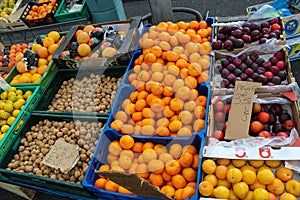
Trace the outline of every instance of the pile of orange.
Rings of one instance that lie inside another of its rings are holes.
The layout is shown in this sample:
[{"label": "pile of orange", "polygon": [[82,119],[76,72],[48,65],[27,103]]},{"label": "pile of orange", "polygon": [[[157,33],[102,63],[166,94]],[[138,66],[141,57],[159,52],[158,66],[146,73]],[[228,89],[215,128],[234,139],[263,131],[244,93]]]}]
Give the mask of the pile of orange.
[{"label": "pile of orange", "polygon": [[209,159],[205,160],[202,164],[202,169],[204,173],[203,181],[199,184],[198,188],[201,196],[206,197],[224,199],[248,199],[259,200],[263,199],[274,200],[278,199],[282,200],[286,199],[295,200],[300,197],[300,182],[294,179],[295,178],[293,170],[286,168],[281,160],[248,160],[250,161],[242,160],[232,160],[220,158],[215,160]]},{"label": "pile of orange", "polygon": [[134,66],[128,77],[128,81],[136,90],[126,99],[122,103],[122,109],[114,114],[114,120],[109,126],[124,134],[171,136],[189,137],[194,132],[198,132],[204,129],[206,109],[207,97],[203,95],[199,95],[197,88],[201,82],[206,82],[209,78],[210,58],[209,54],[211,50],[210,46],[211,34],[211,27],[208,27],[205,21],[192,21],[189,23],[179,22],[176,24],[169,22],[162,22],[155,26],[150,27],[149,31],[144,34],[139,42],[143,49],[142,53],[134,62]]},{"label": "pile of orange", "polygon": [[[56,1],[57,0],[53,0],[49,1],[49,3],[46,3],[39,6],[37,5],[32,6],[31,10],[30,10],[28,15],[26,17],[27,20],[31,20],[45,18],[48,13],[50,13]],[[47,0],[46,2],[48,2]]]},{"label": "pile of orange", "polygon": [[[134,141],[134,139],[129,135],[124,135],[118,140],[112,141],[108,149],[109,153],[107,157],[107,162],[108,164],[100,166],[99,170],[112,170],[120,172],[126,172],[130,174],[135,174],[148,181],[155,186],[159,187],[161,191],[170,197],[174,197],[178,200],[192,197],[196,192],[196,182],[198,166],[199,156],[198,152],[195,146],[191,145],[183,145],[175,143],[168,147],[160,144],[154,144],[150,142],[143,143]],[[108,179],[103,177],[99,177],[94,184],[97,188],[126,194],[132,194],[130,191]]]},{"label": "pile of orange", "polygon": [[25,62],[21,60],[17,63],[16,67],[17,71],[21,74],[17,74],[10,83],[10,84],[31,83],[38,83],[43,75],[51,64],[52,62],[52,55],[53,55],[60,44],[60,34],[56,31],[52,31],[47,34],[47,36],[42,40],[42,44],[35,43],[32,47],[31,50],[38,55],[38,64],[36,68],[31,69],[28,71],[26,67],[26,63]]}]

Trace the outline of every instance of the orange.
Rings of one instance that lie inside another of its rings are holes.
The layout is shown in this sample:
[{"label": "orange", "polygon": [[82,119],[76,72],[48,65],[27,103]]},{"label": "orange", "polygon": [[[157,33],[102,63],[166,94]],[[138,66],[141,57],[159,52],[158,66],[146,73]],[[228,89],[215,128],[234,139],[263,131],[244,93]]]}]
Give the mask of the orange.
[{"label": "orange", "polygon": [[149,149],[145,149],[142,154],[143,160],[147,163],[148,163],[152,160],[157,159],[157,154],[155,150],[153,149],[147,148]]},{"label": "orange", "polygon": [[195,77],[191,76],[187,76],[184,81],[185,81],[185,85],[193,89],[195,89],[196,88],[198,83],[197,84],[197,79]]},{"label": "orange", "polygon": [[148,170],[151,172],[160,174],[161,173],[164,171],[164,162],[160,160],[154,159],[155,160],[151,160],[148,164]]},{"label": "orange", "polygon": [[80,44],[87,43],[89,43],[87,42],[91,39],[90,38],[89,34],[85,32],[82,32],[78,34],[76,38],[78,43]]},{"label": "orange", "polygon": [[169,160],[165,165],[165,169],[168,174],[172,176],[178,174],[180,172],[181,168],[180,164],[178,160]]},{"label": "orange", "polygon": [[183,189],[181,196],[183,199],[188,199],[192,197],[193,197],[196,192],[196,191],[195,187],[187,186],[184,188]]},{"label": "orange", "polygon": [[89,32],[95,30],[95,27],[92,25],[86,25],[83,30],[85,32],[88,34],[91,33]]},{"label": "orange", "polygon": [[134,128],[133,125],[127,124],[123,124],[121,127],[121,133],[124,134],[132,134],[134,132]]},{"label": "orange", "polygon": [[179,54],[175,52],[171,51],[168,51],[166,57],[168,61],[175,62],[179,59]]},{"label": "orange", "polygon": [[42,75],[45,73],[48,68],[48,65],[42,65],[37,68],[37,73],[41,74]]},{"label": "orange", "polygon": [[157,58],[156,57],[154,53],[148,52],[150,53],[145,54],[144,58],[144,62],[147,63],[155,63]]},{"label": "orange", "polygon": [[139,142],[135,142],[132,148],[130,149],[135,153],[142,153],[143,149],[143,143]]},{"label": "orange", "polygon": [[202,68],[200,64],[194,62],[194,63],[189,64],[188,67],[188,73],[192,76],[199,76],[202,71]]},{"label": "orange", "polygon": [[48,33],[48,37],[52,38],[53,39],[55,43],[59,41],[60,39],[60,34],[56,31],[52,31]]},{"label": "orange", "polygon": [[169,136],[170,134],[170,132],[168,128],[162,126],[157,128],[156,127],[155,134],[155,135],[162,136]]},{"label": "orange", "polygon": [[189,88],[186,86],[180,86],[176,92],[176,97],[182,100],[186,100],[190,98],[191,94],[191,92],[190,88]]},{"label": "orange", "polygon": [[189,27],[189,23],[183,22],[184,21],[179,21],[177,24],[178,28],[181,29],[185,30]]},{"label": "orange", "polygon": [[123,122],[119,120],[114,120],[110,125],[110,127],[120,132],[121,128],[121,127],[123,124]]},{"label": "orange", "polygon": [[127,122],[128,118],[128,115],[123,111],[118,111],[114,116],[115,120],[119,120],[124,123]]},{"label": "orange", "polygon": [[149,182],[155,186],[159,187],[163,185],[164,181],[162,176],[160,174],[152,173],[149,175]]},{"label": "orange", "polygon": [[118,191],[119,193],[126,194],[132,194],[132,192],[131,192],[125,188],[121,186],[119,186]]},{"label": "orange", "polygon": [[85,57],[83,56],[88,56],[90,54],[91,50],[90,46],[86,44],[80,44],[78,47],[77,51],[80,56]]},{"label": "orange", "polygon": [[107,182],[106,178],[100,178],[96,180],[94,184],[94,186],[100,189],[105,189],[105,185]]},{"label": "orange", "polygon": [[186,151],[187,152],[183,152],[179,159],[180,165],[185,168],[188,167],[190,167],[193,163],[193,159],[194,159],[192,154],[191,153]]},{"label": "orange", "polygon": [[121,153],[122,149],[122,148],[119,143],[118,141],[113,141],[109,146],[108,150],[110,153],[111,154],[115,156],[117,156]]},{"label": "orange", "polygon": [[127,135],[125,135],[121,137],[119,141],[120,145],[122,148],[127,150],[132,148],[134,144],[134,140],[131,136]]},{"label": "orange", "polygon": [[163,145],[161,144],[157,144],[152,148],[157,152],[158,158],[162,153],[166,153],[167,152],[167,148]]},{"label": "orange", "polygon": [[182,110],[184,104],[183,101],[178,98],[174,97],[176,98],[173,98],[170,102],[170,107],[173,111],[177,112]]},{"label": "orange", "polygon": [[201,106],[196,106],[195,110],[194,111],[195,117],[198,119],[204,119],[206,114],[206,110],[205,107]]},{"label": "orange", "polygon": [[48,51],[52,56],[54,54],[58,47],[58,44],[52,44],[48,47]]},{"label": "orange", "polygon": [[125,155],[121,155],[123,156],[120,156],[119,161],[119,166],[126,170],[130,168],[132,164],[132,160],[129,156]]},{"label": "orange", "polygon": [[199,27],[197,28],[202,29],[206,29],[208,26],[206,21],[203,20],[199,22]]},{"label": "orange", "polygon": [[209,77],[209,75],[207,73],[201,72],[202,73],[198,76],[197,81],[199,84],[203,82],[204,82],[208,81]]},{"label": "orange", "polygon": [[208,37],[209,33],[208,33],[207,29],[199,29],[197,32],[197,34],[201,36],[203,38],[204,38]]},{"label": "orange", "polygon": [[174,144],[170,146],[170,148],[169,152],[173,157],[175,159],[181,158],[180,157],[182,153],[182,146],[179,144]]},{"label": "orange", "polygon": [[117,192],[118,190],[119,185],[118,185],[112,181],[108,180],[105,185],[105,190],[107,190],[113,192]]},{"label": "orange", "polygon": [[192,182],[196,180],[197,176],[197,171],[194,169],[190,167],[186,168],[185,167],[182,171],[182,174],[187,181]]},{"label": "orange", "polygon": [[142,178],[148,178],[149,174],[147,167],[147,164],[143,163],[141,163],[137,166],[136,170],[136,174],[140,176]]},{"label": "orange", "polygon": [[51,45],[56,43],[55,42],[53,38],[49,37],[45,37],[43,40],[43,46],[47,48]]},{"label": "orange", "polygon": [[19,73],[24,73],[28,71],[26,68],[25,62],[21,61],[20,60],[17,64],[16,68]]},{"label": "orange", "polygon": [[175,190],[172,186],[168,185],[166,185],[162,187],[160,191],[167,195],[167,196],[172,197],[175,195]]},{"label": "orange", "polygon": [[37,53],[40,58],[47,58],[49,56],[48,49],[45,47],[40,47],[37,49]]},{"label": "orange", "polygon": [[187,183],[186,184],[186,180],[181,174],[177,174],[173,176],[172,177],[172,182],[173,186],[177,189],[183,188],[185,187]]},{"label": "orange", "polygon": [[143,127],[142,125],[141,134],[144,135],[148,135],[149,136],[154,135],[155,131],[155,129],[153,125],[144,125]]},{"label": "orange", "polygon": [[169,160],[173,160],[173,156],[171,154],[167,153],[162,153],[159,157],[159,161],[160,159],[163,163],[167,163]]},{"label": "orange", "polygon": [[151,142],[146,142],[145,144],[144,142],[143,149],[143,150],[148,149],[153,149],[154,148],[154,144]]}]

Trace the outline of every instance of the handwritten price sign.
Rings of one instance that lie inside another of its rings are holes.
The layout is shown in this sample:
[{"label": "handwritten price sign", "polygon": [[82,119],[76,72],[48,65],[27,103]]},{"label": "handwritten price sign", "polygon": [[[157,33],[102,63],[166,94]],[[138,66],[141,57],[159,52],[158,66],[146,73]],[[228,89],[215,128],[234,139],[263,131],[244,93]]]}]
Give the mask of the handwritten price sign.
[{"label": "handwritten price sign", "polygon": [[225,137],[225,139],[230,140],[236,139],[245,138],[249,137],[248,133],[250,122],[251,115],[252,111],[253,101],[255,90],[256,88],[261,87],[261,83],[248,82],[242,81],[236,81],[235,88],[233,96],[230,110],[228,119],[226,132]]}]

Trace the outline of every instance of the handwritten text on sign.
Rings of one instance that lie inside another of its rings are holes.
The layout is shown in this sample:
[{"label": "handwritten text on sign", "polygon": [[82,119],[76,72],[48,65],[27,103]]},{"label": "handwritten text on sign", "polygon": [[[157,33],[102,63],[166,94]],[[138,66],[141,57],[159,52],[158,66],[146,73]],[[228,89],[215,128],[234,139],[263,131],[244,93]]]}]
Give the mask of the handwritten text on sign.
[{"label": "handwritten text on sign", "polygon": [[236,81],[236,83],[229,114],[226,132],[225,137],[225,139],[229,140],[236,139],[245,138],[249,137],[248,133],[249,129],[251,115],[252,111],[253,101],[255,90],[257,88],[261,86],[261,83],[248,82],[242,81]]},{"label": "handwritten text on sign", "polygon": [[43,159],[42,163],[48,166],[53,168],[58,169],[64,173],[72,169],[77,163],[79,159],[79,153],[78,149],[75,145],[65,142],[65,140],[61,138],[59,138],[51,148],[47,155]]}]

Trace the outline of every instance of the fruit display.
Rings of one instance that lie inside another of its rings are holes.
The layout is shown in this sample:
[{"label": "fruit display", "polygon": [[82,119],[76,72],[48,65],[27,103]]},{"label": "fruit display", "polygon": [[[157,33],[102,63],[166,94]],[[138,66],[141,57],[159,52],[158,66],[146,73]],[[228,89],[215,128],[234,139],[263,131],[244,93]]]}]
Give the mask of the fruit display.
[{"label": "fruit display", "polygon": [[101,57],[104,58],[111,57],[117,54],[119,49],[124,41],[128,30],[124,29],[118,30],[117,26],[112,25],[106,26],[87,25],[77,30],[72,40],[71,40],[69,48],[62,52],[60,56],[61,58],[66,59],[70,58],[75,59],[81,59],[90,57],[93,58]]},{"label": "fruit display", "polygon": [[[231,56],[225,56],[227,57],[216,62],[215,69],[215,77],[216,87],[229,88],[234,88],[236,80],[240,81],[259,82],[264,85],[271,86],[280,85],[287,80],[287,62],[285,59],[285,52],[281,50],[282,51],[277,52],[272,55],[259,55],[256,53],[252,53],[248,55],[245,53],[235,57]],[[216,74],[221,76],[221,79],[217,78]]]},{"label": "fruit display", "polygon": [[32,21],[31,20],[41,19],[46,17],[48,13],[51,13],[55,3],[56,3],[56,0],[52,0],[50,1],[43,2],[40,4],[34,5],[32,6],[30,11],[29,12],[26,16],[26,20]]},{"label": "fruit display", "polygon": [[24,56],[25,51],[26,52],[28,48],[28,44],[22,43],[24,44],[18,44],[12,45],[9,47],[5,47],[3,51],[3,53],[0,57],[0,67],[6,66],[7,67],[11,68],[16,65],[16,63],[22,60]]},{"label": "fruit display", "polygon": [[[249,135],[252,136],[266,137],[266,138],[274,136],[280,136],[289,137],[291,129],[296,128],[296,122],[292,115],[289,113],[290,105],[274,104],[267,104],[253,103],[253,106],[249,131]],[[231,105],[231,102],[218,101],[213,104],[213,111],[212,109],[214,120],[214,124],[209,125],[215,129],[212,134],[212,138],[213,137],[219,140],[223,140],[225,135],[226,127],[226,123],[228,119],[228,116]]]},{"label": "fruit display", "polygon": [[16,119],[24,106],[32,94],[32,90],[24,90],[18,89],[15,87],[10,87],[9,90],[1,92],[0,97],[0,128],[0,142],[2,139],[8,131],[13,124]]},{"label": "fruit display", "polygon": [[[52,63],[52,56],[60,44],[60,37],[61,37],[59,33],[55,31],[50,31],[47,35],[39,36],[37,38],[30,48],[19,54],[22,59],[16,63],[16,70],[20,73],[13,77],[10,83],[11,84],[34,83],[39,83],[44,74]],[[17,59],[17,54],[16,57]]]},{"label": "fruit display", "polygon": [[[98,141],[99,136],[101,133],[104,123],[97,121],[73,120],[75,121],[60,121],[46,119],[39,121],[31,127],[29,131],[25,133],[24,138],[21,139],[20,144],[15,155],[6,168],[7,170],[11,170],[49,178],[63,181],[67,181],[72,183],[81,184],[87,169],[95,147]],[[41,162],[53,145],[59,138],[63,138],[66,142],[77,145],[79,148],[79,160],[74,168],[69,171],[70,172],[65,173],[50,167]]]},{"label": "fruit display", "polygon": [[[199,157],[198,150],[193,144],[185,145],[178,143],[169,144],[168,146],[151,142],[142,142],[136,141],[129,135],[125,135],[113,141],[108,145],[108,154],[105,156],[106,164],[100,165],[99,170],[107,170],[132,173],[136,174],[141,178],[149,182],[160,189],[160,191],[172,198],[175,198],[179,200],[193,197],[196,193],[196,187]],[[100,189],[127,194],[132,194],[130,191],[110,180],[100,176],[94,183],[94,186]]]},{"label": "fruit display", "polygon": [[212,44],[212,48],[215,50],[227,49],[225,50],[231,51],[237,48],[243,48],[246,44],[258,42],[260,44],[265,43],[269,39],[274,38],[278,39],[281,37],[283,29],[281,24],[279,18],[274,18],[267,21],[261,23],[253,22],[245,22],[240,25],[235,23],[235,24],[230,25],[230,23],[226,26],[219,27],[216,36],[216,40]]},{"label": "fruit display", "polygon": [[207,105],[207,98],[208,92],[205,86],[198,86],[209,79],[210,61],[210,41],[211,29],[205,21],[191,21],[190,23],[178,22],[178,24],[162,22],[155,26],[150,27],[149,31],[145,33],[139,41],[142,51],[140,55],[135,59],[134,64],[129,71],[126,82],[133,87],[136,91],[126,93],[127,97],[122,102],[122,107],[114,112],[114,120],[110,125],[110,127],[125,134],[168,136],[191,137],[193,132],[199,132],[205,128],[205,124]]},{"label": "fruit display", "polygon": [[297,175],[293,170],[286,168],[281,160],[266,160],[268,161],[260,160],[232,160],[221,158],[215,160],[211,159],[206,159],[202,164],[203,178],[198,187],[200,193],[203,197],[207,197],[221,199],[251,199],[255,200],[270,199],[282,199],[297,200],[300,196],[300,183],[297,179]]},{"label": "fruit display", "polygon": [[3,0],[3,3],[1,4],[0,13],[0,19],[2,19],[7,20],[9,15],[10,15],[12,11],[15,6],[16,1],[14,0]]},{"label": "fruit display", "polygon": [[117,78],[104,75],[97,75],[92,73],[90,76],[81,78],[72,78],[68,80],[64,81],[59,90],[52,100],[51,104],[47,107],[49,111],[70,112],[88,112],[105,113],[109,113],[111,108],[112,103],[115,99],[116,93],[121,83],[122,78]]}]

